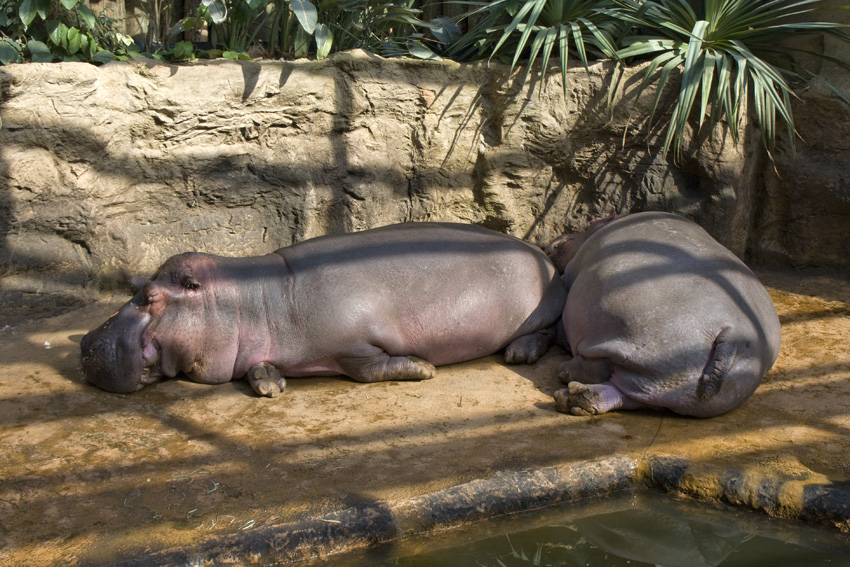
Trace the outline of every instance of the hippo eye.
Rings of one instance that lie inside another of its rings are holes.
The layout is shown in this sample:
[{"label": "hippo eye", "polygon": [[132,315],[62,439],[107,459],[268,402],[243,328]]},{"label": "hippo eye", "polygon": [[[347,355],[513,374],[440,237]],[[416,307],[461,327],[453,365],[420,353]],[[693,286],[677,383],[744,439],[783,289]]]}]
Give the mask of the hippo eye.
[{"label": "hippo eye", "polygon": [[200,289],[201,285],[193,276],[189,275],[185,275],[181,277],[180,283],[184,288],[189,289]]}]

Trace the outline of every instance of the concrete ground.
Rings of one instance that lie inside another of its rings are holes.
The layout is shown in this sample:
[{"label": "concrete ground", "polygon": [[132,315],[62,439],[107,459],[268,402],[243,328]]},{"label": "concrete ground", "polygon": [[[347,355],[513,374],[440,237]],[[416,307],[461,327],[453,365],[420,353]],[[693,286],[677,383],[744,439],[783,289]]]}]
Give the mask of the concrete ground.
[{"label": "concrete ground", "polygon": [[[314,518],[326,518],[379,503],[403,503],[470,482],[548,470],[569,471],[591,461],[615,456],[631,462],[684,462],[694,472],[677,476],[686,492],[698,497],[720,497],[716,486],[698,470],[732,470],[780,480],[781,504],[761,507],[777,515],[796,516],[794,491],[808,484],[842,488],[850,479],[850,282],[844,273],[761,269],[758,273],[770,290],[784,327],[780,358],[751,399],[735,411],[713,419],[699,420],[652,412],[614,413],[585,419],[556,413],[550,396],[559,385],[556,368],[568,355],[556,349],[533,366],[504,366],[498,356],[439,369],[436,378],[424,382],[359,384],[344,378],[294,378],[283,397],[258,399],[243,382],[208,387],[181,380],[165,381],[130,395],[108,394],[84,383],[79,368],[79,342],[83,334],[105,320],[126,297],[108,298],[54,317],[4,319],[0,308],[0,560],[3,566],[95,565],[142,559],[163,550],[194,550],[216,538],[234,541]],[[832,521],[837,528],[850,531],[847,520]],[[314,549],[320,554],[346,545]]]}]

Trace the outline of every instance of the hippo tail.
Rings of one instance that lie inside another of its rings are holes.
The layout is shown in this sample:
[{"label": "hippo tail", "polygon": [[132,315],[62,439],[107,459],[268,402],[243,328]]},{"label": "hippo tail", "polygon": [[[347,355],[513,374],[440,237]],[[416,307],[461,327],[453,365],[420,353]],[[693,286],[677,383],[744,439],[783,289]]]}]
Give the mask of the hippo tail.
[{"label": "hippo tail", "polygon": [[700,401],[706,402],[719,393],[735,359],[738,348],[737,341],[730,341],[729,327],[724,327],[715,339],[706,365],[698,381],[697,388],[697,396]]}]

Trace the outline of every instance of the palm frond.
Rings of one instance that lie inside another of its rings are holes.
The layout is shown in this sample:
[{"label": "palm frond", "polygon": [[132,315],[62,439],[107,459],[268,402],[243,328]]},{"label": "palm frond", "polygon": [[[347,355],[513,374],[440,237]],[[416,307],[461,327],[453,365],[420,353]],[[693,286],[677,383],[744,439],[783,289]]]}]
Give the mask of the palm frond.
[{"label": "palm frond", "polygon": [[[519,0],[518,4],[506,0],[498,0],[487,6],[486,17],[451,48],[457,54],[473,45],[479,45],[479,55],[491,60],[507,49],[513,50],[510,60],[511,71],[523,61],[528,67],[521,80],[521,85],[528,80],[536,63],[540,60],[540,74],[544,89],[547,71],[556,43],[558,47],[557,55],[560,59],[560,71],[564,93],[567,88],[568,57],[573,53],[587,70],[592,54],[612,58],[617,50],[617,44],[612,34],[613,28],[622,27],[623,22],[605,11],[615,8],[615,0]],[[473,12],[480,16],[485,14],[483,7]],[[515,12],[510,11],[514,5],[519,5]]]},{"label": "palm frond", "polygon": [[[784,41],[791,34],[825,33],[850,43],[850,34],[844,33],[842,24],[812,20],[813,13],[825,3],[819,0],[703,0],[700,19],[688,0],[614,0],[621,11],[611,11],[612,15],[635,27],[638,33],[625,38],[616,56],[620,61],[649,56],[653,57],[638,91],[639,97],[658,74],[658,81],[650,118],[650,127],[661,96],[676,63],[681,65],[681,81],[662,149],[665,153],[672,148],[676,157],[680,155],[689,118],[695,118],[699,130],[707,117],[712,128],[724,117],[730,128],[733,140],[737,141],[743,113],[751,91],[753,110],[765,147],[772,156],[778,120],[784,122],[792,152],[796,135],[790,101],[793,93],[787,79],[801,76],[798,69],[787,66],[795,50]],[[694,107],[698,92],[700,99],[698,112]],[[813,54],[829,60],[827,56]]]}]

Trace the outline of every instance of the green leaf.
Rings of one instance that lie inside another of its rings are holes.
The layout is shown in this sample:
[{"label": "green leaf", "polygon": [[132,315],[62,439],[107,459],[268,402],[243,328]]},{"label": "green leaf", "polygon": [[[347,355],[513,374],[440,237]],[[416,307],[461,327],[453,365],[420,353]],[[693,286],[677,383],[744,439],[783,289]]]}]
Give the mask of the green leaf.
[{"label": "green leaf", "polygon": [[325,59],[329,54],[331,50],[333,42],[333,36],[329,27],[324,24],[317,24],[315,31],[315,38],[317,46],[317,59]]},{"label": "green leaf", "polygon": [[461,38],[462,32],[457,23],[452,19],[447,16],[441,16],[430,21],[431,27],[430,27],[432,35],[440,42],[446,45],[452,44]]},{"label": "green leaf", "polygon": [[77,4],[79,0],[61,0],[61,4],[68,10],[72,10]]},{"label": "green leaf", "polygon": [[92,61],[103,64],[115,61],[117,60],[116,56],[110,51],[106,50],[100,50],[92,57]]},{"label": "green leaf", "polygon": [[[301,27],[308,35],[313,35],[318,19],[316,7],[308,0],[290,0],[290,5]],[[307,56],[306,53],[302,56]]]},{"label": "green leaf", "polygon": [[227,8],[222,0],[202,0],[202,4],[207,8],[210,17],[213,23],[218,24],[224,21],[227,17]]},{"label": "green leaf", "polygon": [[577,22],[570,22],[573,37],[573,41],[580,60],[584,64],[585,69],[589,69],[583,36],[581,28]]},{"label": "green leaf", "polygon": [[22,61],[22,60],[18,45],[13,40],[6,38],[0,38],[0,64],[6,65],[10,63],[17,63]]},{"label": "green leaf", "polygon": [[27,41],[27,47],[30,53],[33,62],[52,62],[54,58],[48,46],[42,42],[34,40]]},{"label": "green leaf", "polygon": [[222,56],[224,58],[230,60],[234,60],[234,61],[239,59],[239,53],[235,51],[227,50],[229,51],[223,51]]},{"label": "green leaf", "polygon": [[672,143],[674,147],[674,152],[678,158],[683,143],[684,133],[695,98],[703,76],[703,66],[706,60],[705,53],[702,48],[704,35],[708,26],[708,21],[700,20],[694,24],[683,64],[684,68],[679,97],[673,111],[662,153],[666,153]]},{"label": "green leaf", "polygon": [[701,99],[699,125],[702,126],[712,92],[711,86],[712,86],[716,64],[716,56],[710,52],[706,52],[703,68],[701,90]]},{"label": "green leaf", "polygon": [[231,19],[235,21],[239,26],[247,27],[250,23],[254,15],[248,2],[242,1],[237,3],[234,10],[231,10]]},{"label": "green leaf", "polygon": [[296,58],[305,58],[308,54],[312,34],[305,31],[304,28],[299,26],[296,32],[293,46],[294,56]]},{"label": "green leaf", "polygon": [[36,14],[36,0],[23,0],[18,9],[18,14],[25,28],[29,26],[35,18]]},{"label": "green leaf", "polygon": [[[543,28],[537,33],[534,38],[531,46],[525,75],[523,79],[523,84],[527,81],[540,50],[546,37],[547,29]],[[546,67],[542,68],[541,82],[545,82]]]},{"label": "green leaf", "polygon": [[68,53],[72,55],[80,51],[82,34],[78,28],[73,27],[68,30],[67,37],[67,48]]},{"label": "green leaf", "polygon": [[[558,33],[558,28],[552,27],[545,30],[541,30],[541,33],[546,33],[543,44],[543,57],[541,62],[542,74],[541,80],[544,80],[549,61]],[[562,77],[562,81],[566,84],[566,76],[565,73]]]},{"label": "green leaf", "polygon": [[96,31],[97,23],[97,18],[90,8],[83,3],[80,3],[78,7],[79,12],[89,30]]},{"label": "green leaf", "polygon": [[[526,2],[519,10],[509,25],[505,28],[501,37],[491,52],[491,58],[496,55],[499,49],[507,40],[513,32],[520,24],[525,16],[534,6],[534,2]],[[522,50],[518,48],[517,51],[517,55]],[[514,61],[515,63],[518,57],[514,57]]]},{"label": "green leaf", "polygon": [[42,20],[46,20],[48,16],[50,9],[50,0],[35,0],[35,10]]},{"label": "green leaf", "polygon": [[566,99],[567,89],[567,77],[569,53],[569,30],[565,25],[561,24],[559,27],[559,48],[560,68],[562,79],[563,92]]},{"label": "green leaf", "polygon": [[9,20],[7,16],[4,11],[0,10],[0,27],[6,26],[9,25]]},{"label": "green leaf", "polygon": [[175,44],[172,53],[174,58],[180,60],[191,59],[194,53],[194,45],[189,41],[180,41]]},{"label": "green leaf", "polygon": [[56,21],[56,25],[52,32],[50,30],[51,26],[48,25],[49,36],[52,42],[56,45],[60,45],[65,49],[67,46],[69,29],[67,25],[59,21]]},{"label": "green leaf", "polygon": [[408,44],[409,53],[414,57],[427,60],[442,60],[439,56],[434,53],[419,41],[410,41]]},{"label": "green leaf", "polygon": [[[668,60],[662,68],[657,86],[653,104],[651,108],[648,122],[651,124],[653,119],[665,87],[670,75],[674,69],[680,66],[683,60],[682,55],[675,55]],[[665,53],[658,56],[656,59],[665,58],[669,55]],[[644,83],[648,82],[645,78]]]},{"label": "green leaf", "polygon": [[91,51],[92,40],[90,34],[81,32],[79,36],[80,41],[80,45],[79,50],[82,56],[86,57],[90,59],[93,54],[89,51]]},{"label": "green leaf", "polygon": [[650,54],[662,51],[678,51],[682,43],[674,40],[654,38],[641,39],[616,52],[616,58],[623,60],[631,57]]},{"label": "green leaf", "polygon": [[512,67],[517,63],[537,20],[537,19],[545,6],[546,0],[530,0],[530,5],[532,5],[532,10],[528,16],[528,20],[524,23],[524,28],[520,37],[519,43],[516,49],[512,65]]}]

